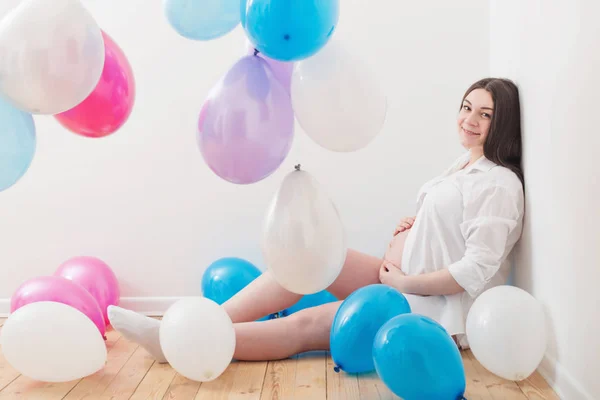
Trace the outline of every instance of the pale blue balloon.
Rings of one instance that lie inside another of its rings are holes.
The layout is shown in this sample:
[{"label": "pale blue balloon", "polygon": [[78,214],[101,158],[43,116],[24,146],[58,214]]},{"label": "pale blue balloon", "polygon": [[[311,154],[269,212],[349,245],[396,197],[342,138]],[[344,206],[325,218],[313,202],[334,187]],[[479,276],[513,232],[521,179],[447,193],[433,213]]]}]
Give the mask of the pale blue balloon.
[{"label": "pale blue balloon", "polygon": [[194,40],[200,40],[204,41],[218,38],[233,30],[240,22],[240,0],[164,0],[163,7],[166,18],[174,30],[182,36]]},{"label": "pale blue balloon", "polygon": [[14,185],[28,170],[34,156],[36,145],[36,135],[35,126],[32,115],[26,112],[16,108],[6,100],[0,96],[0,191],[4,191]]}]

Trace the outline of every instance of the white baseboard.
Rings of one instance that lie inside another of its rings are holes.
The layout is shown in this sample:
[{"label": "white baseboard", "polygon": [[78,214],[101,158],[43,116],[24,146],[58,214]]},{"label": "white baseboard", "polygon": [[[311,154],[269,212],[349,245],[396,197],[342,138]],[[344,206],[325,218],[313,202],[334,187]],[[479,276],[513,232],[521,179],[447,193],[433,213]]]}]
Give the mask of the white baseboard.
[{"label": "white baseboard", "polygon": [[[122,297],[119,306],[128,309],[150,316],[162,316],[171,305],[177,301],[186,297]],[[10,299],[0,299],[0,317],[8,317],[10,310]]]},{"label": "white baseboard", "polygon": [[575,379],[564,367],[551,356],[546,354],[538,370],[544,378],[562,400],[593,400],[594,398],[587,391],[580,382]]}]

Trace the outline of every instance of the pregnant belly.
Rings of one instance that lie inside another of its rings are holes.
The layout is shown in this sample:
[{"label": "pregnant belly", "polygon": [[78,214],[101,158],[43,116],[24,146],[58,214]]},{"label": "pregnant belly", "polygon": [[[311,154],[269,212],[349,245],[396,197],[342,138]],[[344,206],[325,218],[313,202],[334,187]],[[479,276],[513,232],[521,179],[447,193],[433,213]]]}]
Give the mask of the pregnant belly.
[{"label": "pregnant belly", "polygon": [[397,266],[400,267],[402,263],[402,256],[406,240],[410,232],[410,229],[402,232],[396,235],[390,242],[384,257],[385,260],[392,263]]}]

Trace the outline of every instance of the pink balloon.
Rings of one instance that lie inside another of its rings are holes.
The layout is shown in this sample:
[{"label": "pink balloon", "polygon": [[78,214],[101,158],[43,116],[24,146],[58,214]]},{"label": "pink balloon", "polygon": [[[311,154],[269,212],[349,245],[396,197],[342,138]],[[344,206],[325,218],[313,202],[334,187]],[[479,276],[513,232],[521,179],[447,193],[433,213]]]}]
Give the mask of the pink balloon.
[{"label": "pink balloon", "polygon": [[107,309],[109,305],[118,305],[120,300],[120,290],[118,281],[116,276],[110,267],[104,262],[98,258],[87,256],[80,256],[69,259],[58,267],[54,276],[60,276],[75,282],[89,292],[96,301],[100,308],[106,326],[110,324],[107,314]]},{"label": "pink balloon", "polygon": [[97,138],[103,137],[111,134],[118,130],[128,119],[132,111],[135,98],[135,82],[132,69],[124,53],[118,46],[106,33],[102,32],[105,48],[105,60],[103,72],[97,85],[90,95],[81,103],[68,111],[54,115],[59,123],[71,131],[83,136]]},{"label": "pink balloon", "polygon": [[29,280],[24,283],[16,290],[11,299],[11,313],[28,304],[43,301],[49,301],[61,303],[74,307],[90,318],[97,327],[104,338],[105,336],[105,325],[101,310],[98,304],[91,294],[82,287],[67,279],[59,276],[41,276]]}]

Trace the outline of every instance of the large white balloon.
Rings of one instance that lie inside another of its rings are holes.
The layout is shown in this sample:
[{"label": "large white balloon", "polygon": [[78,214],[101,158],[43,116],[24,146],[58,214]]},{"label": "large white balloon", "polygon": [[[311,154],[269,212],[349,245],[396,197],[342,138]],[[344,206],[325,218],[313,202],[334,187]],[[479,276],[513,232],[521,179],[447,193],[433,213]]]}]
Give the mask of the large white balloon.
[{"label": "large white balloon", "polygon": [[231,319],[222,307],[212,300],[202,297],[180,299],[167,310],[162,320],[159,333],[161,347],[166,359],[177,372],[189,379],[202,382],[214,380],[222,374],[231,362],[234,352],[236,343],[235,332]]},{"label": "large white balloon", "polygon": [[323,49],[313,56],[296,63],[292,76],[291,95],[294,112],[299,123],[306,134],[322,147],[336,152],[351,152],[366,147],[381,131],[385,121],[387,110],[387,100],[379,80],[360,58],[359,54],[354,54],[349,51],[337,40],[332,38]]},{"label": "large white balloon", "polygon": [[101,30],[94,19],[78,0],[24,0],[4,18],[0,24],[0,92],[18,108],[33,114],[56,114],[70,109],[82,102],[93,90],[99,81],[104,65],[105,51]]},{"label": "large white balloon", "polygon": [[511,286],[499,286],[483,292],[475,301],[469,312],[466,323],[466,332],[470,347],[474,355],[481,364],[492,373],[509,380],[518,381],[525,379],[535,371],[541,362],[546,351],[547,341],[546,322],[543,307],[534,297],[522,289]]},{"label": "large white balloon", "polygon": [[45,382],[68,382],[88,376],[102,369],[106,363],[107,351],[103,338],[94,324],[86,315],[71,306],[62,303],[42,301],[28,304],[18,309],[5,321],[1,333],[0,342],[4,356],[9,364],[23,375],[35,380]]},{"label": "large white balloon", "polygon": [[288,290],[300,294],[313,294],[325,289],[337,278],[345,261],[347,248],[344,228],[337,208],[310,173],[297,169],[286,176],[270,204],[265,220],[262,247],[267,266],[281,285]]}]

